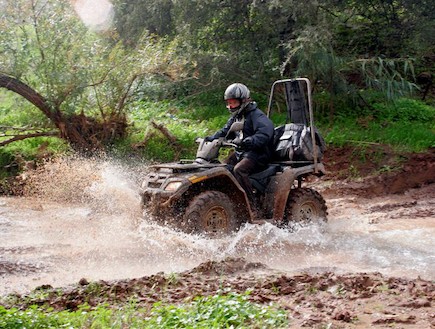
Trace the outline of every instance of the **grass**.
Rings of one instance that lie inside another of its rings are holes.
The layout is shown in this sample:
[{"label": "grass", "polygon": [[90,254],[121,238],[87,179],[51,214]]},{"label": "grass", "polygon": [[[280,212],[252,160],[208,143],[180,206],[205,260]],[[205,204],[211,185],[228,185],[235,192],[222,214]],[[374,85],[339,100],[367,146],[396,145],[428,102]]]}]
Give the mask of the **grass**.
[{"label": "grass", "polygon": [[54,311],[53,309],[36,306],[32,306],[24,310],[14,308],[8,309],[0,306],[0,329],[44,328],[97,328],[101,329],[108,328],[288,328],[287,313],[273,306],[266,306],[253,303],[248,300],[248,294],[230,293],[223,295],[217,295],[206,297],[197,297],[192,302],[179,305],[171,305],[156,303],[150,310],[138,307],[134,301],[118,307],[111,307],[107,305],[100,305],[92,309],[87,305],[83,305],[76,311]]},{"label": "grass", "polygon": [[370,146],[372,144],[386,144],[392,146],[397,152],[421,152],[433,147],[435,147],[435,108],[425,104],[420,101],[404,98],[398,100],[394,103],[376,103],[373,105],[376,110],[374,113],[363,116],[357,116],[354,114],[348,116],[341,114],[332,124],[324,123],[320,126],[327,143],[338,147],[351,144],[364,145]]},{"label": "grass", "polygon": [[325,139],[327,143],[338,147],[351,144],[370,146],[372,144],[389,144],[399,152],[420,152],[435,146],[435,131],[426,125],[421,123],[408,123],[400,122],[383,124],[378,122],[371,122],[365,127],[361,127],[355,119],[348,119],[335,123],[333,127],[321,127],[324,132]]}]

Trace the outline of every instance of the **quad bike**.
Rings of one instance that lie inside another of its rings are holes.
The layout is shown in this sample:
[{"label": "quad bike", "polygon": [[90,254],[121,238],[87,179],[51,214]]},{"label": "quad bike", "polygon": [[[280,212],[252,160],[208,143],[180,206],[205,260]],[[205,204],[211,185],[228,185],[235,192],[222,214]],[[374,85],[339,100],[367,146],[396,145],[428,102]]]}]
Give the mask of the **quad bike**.
[{"label": "quad bike", "polygon": [[[304,224],[316,219],[326,221],[327,215],[325,200],[318,192],[310,188],[301,186],[308,176],[314,175],[319,177],[325,174],[324,165],[320,162],[324,147],[323,140],[314,128],[311,100],[311,87],[308,78],[277,80],[272,86],[267,113],[270,118],[273,104],[278,105],[285,102],[287,122],[291,122],[275,128],[275,156],[266,169],[250,176],[259,213],[254,213],[245,192],[233,175],[230,168],[219,160],[220,150],[227,147],[231,148],[235,147],[234,141],[222,138],[207,143],[204,139],[198,139],[199,145],[195,160],[182,160],[176,163],[168,163],[151,166],[150,170],[142,184],[140,192],[144,209],[158,221],[180,229],[188,233],[201,233],[210,236],[220,236],[236,231],[245,223],[262,223],[269,222],[278,226],[292,228],[296,224]],[[228,136],[242,130],[244,122],[235,122],[231,127]]]}]

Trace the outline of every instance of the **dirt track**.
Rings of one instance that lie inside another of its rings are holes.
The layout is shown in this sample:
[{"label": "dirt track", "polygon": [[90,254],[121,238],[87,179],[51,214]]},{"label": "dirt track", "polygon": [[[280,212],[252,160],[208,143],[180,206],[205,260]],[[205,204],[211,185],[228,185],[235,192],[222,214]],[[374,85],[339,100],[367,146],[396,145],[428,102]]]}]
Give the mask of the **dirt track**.
[{"label": "dirt track", "polygon": [[[349,180],[338,177],[340,168],[346,167],[337,155],[330,179],[310,183],[324,194],[329,208],[329,224],[325,227],[314,226],[293,234],[287,233],[270,226],[245,228],[235,236],[223,241],[215,241],[189,236],[145,222],[135,225],[139,215],[133,210],[137,199],[134,184],[127,182],[110,166],[94,168],[93,176],[101,176],[90,186],[93,197],[78,200],[76,192],[62,201],[52,201],[60,196],[47,198],[48,190],[41,194],[39,198],[29,197],[0,198],[0,294],[13,293],[25,294],[35,288],[46,290],[64,286],[63,293],[52,292],[46,300],[31,299],[21,303],[46,302],[59,309],[73,309],[84,300],[94,304],[104,301],[119,302],[135,295],[143,305],[163,299],[172,302],[182,302],[199,294],[213,294],[224,286],[241,293],[250,288],[252,300],[261,303],[275,302],[288,310],[292,327],[328,328],[363,328],[372,327],[435,328],[434,298],[435,262],[435,202],[434,166],[433,153],[429,157],[409,159],[402,172],[392,172],[363,179]],[[86,289],[93,280],[100,289]],[[396,190],[389,190],[390,180],[395,182]],[[72,190],[77,192],[77,183],[70,183]],[[69,176],[62,168],[62,178]],[[61,196],[65,198],[65,187]],[[51,172],[50,182],[55,175]]]}]

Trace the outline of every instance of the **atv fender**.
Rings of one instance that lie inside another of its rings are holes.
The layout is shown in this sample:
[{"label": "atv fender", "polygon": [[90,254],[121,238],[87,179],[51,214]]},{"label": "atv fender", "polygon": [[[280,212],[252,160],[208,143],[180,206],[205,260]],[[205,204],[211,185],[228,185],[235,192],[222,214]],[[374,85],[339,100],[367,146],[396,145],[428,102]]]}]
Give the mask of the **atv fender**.
[{"label": "atv fender", "polygon": [[279,223],[283,220],[285,208],[286,206],[287,200],[291,187],[296,176],[295,175],[294,169],[289,167],[284,169],[282,174],[279,175],[279,179],[275,180],[274,192],[275,192],[273,212],[273,218],[274,222]]},{"label": "atv fender", "polygon": [[317,172],[318,175],[322,175],[326,172],[323,164],[319,164],[306,166],[298,168],[294,168],[288,167],[284,168],[283,172],[277,178],[273,187],[272,186],[274,196],[273,219],[275,223],[281,223],[283,220],[289,194],[295,180],[308,174],[311,174]]}]

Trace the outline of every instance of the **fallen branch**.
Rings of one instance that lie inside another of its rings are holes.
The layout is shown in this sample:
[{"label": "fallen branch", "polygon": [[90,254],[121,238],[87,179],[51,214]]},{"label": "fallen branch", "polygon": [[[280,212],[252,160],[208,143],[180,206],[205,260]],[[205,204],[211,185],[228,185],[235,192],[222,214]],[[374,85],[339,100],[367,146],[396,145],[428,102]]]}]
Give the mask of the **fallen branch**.
[{"label": "fallen branch", "polygon": [[170,142],[172,145],[181,147],[181,145],[178,140],[176,136],[171,133],[164,125],[155,123],[154,121],[151,121],[152,126],[156,129],[160,131]]},{"label": "fallen branch", "polygon": [[146,134],[143,141],[134,144],[131,146],[135,149],[141,148],[145,148],[150,140],[155,136],[155,132],[150,132]]},{"label": "fallen branch", "polygon": [[14,137],[4,141],[0,142],[0,146],[4,146],[16,141],[23,140],[28,138],[41,137],[55,136],[59,136],[59,133],[57,132],[36,132],[38,133],[34,133],[19,135],[15,135]]},{"label": "fallen branch", "polygon": [[28,127],[21,127],[5,126],[0,126],[0,130],[3,131],[13,130],[18,131],[28,131],[32,129]]},{"label": "fallen branch", "polygon": [[381,145],[380,143],[372,142],[363,141],[353,140],[346,140],[344,141],[357,144],[361,144],[376,145]]},{"label": "fallen branch", "polygon": [[[157,123],[153,121],[149,122],[151,123],[152,127],[159,131],[169,142],[172,148],[174,149],[175,153],[175,158],[178,159],[183,148],[182,144],[178,141],[177,137],[170,132],[163,124],[157,124]],[[143,141],[135,144],[134,143],[133,148],[145,148],[150,140],[155,137],[157,133],[154,131],[148,131],[145,135]]]}]

